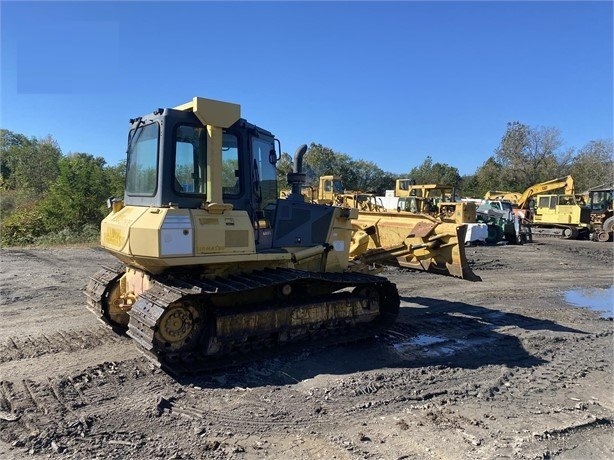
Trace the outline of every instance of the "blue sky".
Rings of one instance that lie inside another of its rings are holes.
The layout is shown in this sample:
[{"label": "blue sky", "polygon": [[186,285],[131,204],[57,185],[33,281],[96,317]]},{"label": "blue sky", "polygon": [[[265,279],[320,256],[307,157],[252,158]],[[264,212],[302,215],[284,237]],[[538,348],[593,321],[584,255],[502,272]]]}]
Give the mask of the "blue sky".
[{"label": "blue sky", "polygon": [[124,157],[129,118],[151,112],[158,107],[173,107],[198,96],[240,103],[243,117],[276,134],[288,154],[302,143],[316,142],[357,159],[373,160],[384,171],[406,173],[429,155],[436,161],[457,167],[462,174],[472,174],[495,150],[509,121],[560,129],[564,147],[578,150],[591,140],[613,138],[613,5],[612,1],[582,2],[290,2],[19,2],[1,1],[1,62],[0,127],[29,136],[54,136],[64,153],[85,152],[104,157],[112,166]]}]

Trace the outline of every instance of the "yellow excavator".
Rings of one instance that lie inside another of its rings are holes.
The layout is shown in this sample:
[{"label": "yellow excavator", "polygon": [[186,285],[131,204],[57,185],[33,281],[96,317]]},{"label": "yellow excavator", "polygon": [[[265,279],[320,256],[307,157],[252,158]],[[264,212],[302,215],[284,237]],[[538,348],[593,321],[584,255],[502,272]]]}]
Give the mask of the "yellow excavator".
[{"label": "yellow excavator", "polygon": [[[307,180],[301,166],[307,146],[301,146],[295,154],[293,171],[287,175],[292,190],[286,199],[277,199],[276,163],[282,151],[273,134],[241,118],[240,105],[198,97],[174,108],[162,108],[130,120],[124,198],[110,201],[111,211],[101,224],[101,245],[120,261],[116,266],[104,267],[90,277],[86,289],[87,307],[107,324],[131,337],[154,363],[173,371],[186,372],[227,363],[229,356],[264,347],[283,346],[309,338],[327,344],[373,336],[390,326],[397,316],[400,302],[396,286],[385,278],[350,267],[349,256],[358,210],[306,202],[300,191]],[[425,259],[430,252],[445,253],[446,235],[433,231],[439,224],[434,222],[430,228],[414,229],[416,249]]]},{"label": "yellow excavator", "polygon": [[529,200],[538,195],[559,189],[563,189],[565,195],[574,195],[574,181],[572,176],[569,175],[532,185],[523,191],[517,199],[516,201],[512,201],[513,204],[516,204],[519,209],[526,209],[529,204]]},{"label": "yellow excavator", "polygon": [[[509,201],[513,206],[513,212],[521,219],[522,223],[520,231],[531,241],[533,235],[541,235],[556,236],[571,239],[587,236],[590,228],[590,213],[578,195],[574,195],[574,179],[569,175],[532,185],[521,193],[500,191],[490,191],[486,193],[484,200],[496,200]],[[563,188],[563,194],[547,194]]]},{"label": "yellow excavator", "polygon": [[540,183],[535,184],[530,186],[521,193],[517,192],[490,190],[485,193],[484,200],[493,201],[508,201],[520,209],[524,209],[528,207],[528,201],[536,195],[556,190],[563,188],[565,194],[574,194],[574,181],[572,176],[568,175]]},{"label": "yellow excavator", "polygon": [[[574,184],[573,177],[569,175],[541,183],[533,185],[525,190],[516,203],[517,208],[515,212],[522,218],[523,225],[529,228],[531,235],[542,235],[562,237],[568,239],[584,238],[588,236],[590,229],[590,211],[588,207],[582,205],[574,193]],[[548,194],[547,192],[561,189],[565,189],[563,194]]]},{"label": "yellow excavator", "polygon": [[523,193],[503,191],[491,190],[486,192],[484,199],[486,201],[507,201],[513,203],[517,203]]}]

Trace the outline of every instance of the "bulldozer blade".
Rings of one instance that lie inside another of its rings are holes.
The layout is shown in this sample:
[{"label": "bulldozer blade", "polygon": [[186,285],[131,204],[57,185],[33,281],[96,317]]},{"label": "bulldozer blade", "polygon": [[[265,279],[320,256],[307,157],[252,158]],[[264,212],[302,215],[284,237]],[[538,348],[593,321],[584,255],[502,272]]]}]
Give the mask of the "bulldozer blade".
[{"label": "bulldozer blade", "polygon": [[466,258],[464,241],[468,225],[447,222],[425,215],[406,213],[374,213],[360,212],[357,220],[354,221],[354,237],[350,255],[361,264],[379,264],[395,266],[455,277],[470,281],[481,281],[480,277],[473,272]]}]

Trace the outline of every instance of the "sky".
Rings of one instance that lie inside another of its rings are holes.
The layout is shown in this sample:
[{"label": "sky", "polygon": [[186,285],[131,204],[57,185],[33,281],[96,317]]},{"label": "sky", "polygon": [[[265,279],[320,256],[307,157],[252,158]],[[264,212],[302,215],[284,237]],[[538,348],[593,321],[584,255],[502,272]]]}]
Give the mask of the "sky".
[{"label": "sky", "polygon": [[125,155],[129,119],[152,112],[158,107],[175,107],[198,96],[241,104],[242,117],[276,134],[284,151],[293,154],[299,145],[314,142],[356,159],[371,160],[385,171],[402,174],[423,163],[426,157],[456,167],[462,175],[474,173],[496,150],[509,122],[517,121],[533,127],[559,128],[564,150],[578,151],[591,140],[613,138],[613,1],[568,1],[336,2],[324,1],[222,2],[196,1],[182,2],[22,1],[0,0],[0,127],[30,137],[54,137],[64,154],[83,152],[104,157],[109,165],[116,165]]}]

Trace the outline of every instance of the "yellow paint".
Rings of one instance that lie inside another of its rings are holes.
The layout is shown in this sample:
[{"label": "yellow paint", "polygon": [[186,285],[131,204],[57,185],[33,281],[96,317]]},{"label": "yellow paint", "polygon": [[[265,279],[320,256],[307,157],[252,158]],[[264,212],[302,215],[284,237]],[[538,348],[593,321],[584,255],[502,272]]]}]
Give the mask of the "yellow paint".
[{"label": "yellow paint", "polygon": [[109,245],[110,246],[120,247],[125,238],[125,232],[114,228],[106,228],[102,233],[101,244],[105,246]]},{"label": "yellow paint", "polygon": [[194,97],[193,100],[174,108],[177,110],[192,111],[204,125],[225,128],[229,127],[237,121],[241,116],[241,108],[239,104],[198,97]]},{"label": "yellow paint", "polygon": [[212,252],[220,252],[224,250],[226,246],[218,245],[216,246],[198,246],[197,249],[197,253],[202,254],[204,254]]}]

